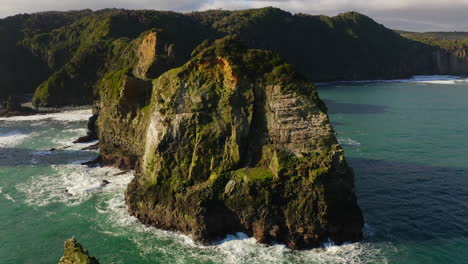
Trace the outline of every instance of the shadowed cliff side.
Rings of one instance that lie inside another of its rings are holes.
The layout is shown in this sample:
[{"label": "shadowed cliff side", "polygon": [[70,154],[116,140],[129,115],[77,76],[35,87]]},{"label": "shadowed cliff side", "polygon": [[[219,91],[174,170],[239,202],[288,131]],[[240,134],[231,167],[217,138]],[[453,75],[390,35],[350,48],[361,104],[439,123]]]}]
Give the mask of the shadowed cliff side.
[{"label": "shadowed cliff side", "polygon": [[429,32],[425,33],[401,32],[401,35],[406,38],[431,46],[433,50],[433,55],[435,68],[435,72],[439,74],[466,75],[468,67],[468,32]]},{"label": "shadowed cliff side", "polygon": [[168,69],[179,66],[186,62],[192,50],[207,37],[208,31],[196,21],[185,15],[172,12],[115,10],[103,10],[94,13],[70,25],[61,28],[47,34],[38,35],[24,40],[23,45],[30,48],[33,53],[47,63],[55,72],[49,79],[40,85],[36,91],[33,101],[35,105],[46,106],[57,106],[91,104],[97,96],[97,85],[106,73],[138,64],[135,74],[144,71],[144,78],[155,78]]},{"label": "shadowed cliff side", "polygon": [[46,63],[29,51],[29,49],[21,44],[22,40],[36,35],[40,35],[70,24],[91,13],[91,10],[80,10],[82,11],[59,12],[44,12],[32,14],[22,14],[0,19],[0,100],[3,100],[9,96],[25,93],[32,93],[39,84],[44,81],[53,73]]},{"label": "shadowed cliff side", "polygon": [[234,232],[245,232],[263,243],[281,242],[292,248],[314,248],[331,239],[337,243],[359,241],[362,237],[363,218],[354,193],[354,180],[352,171],[347,165],[329,122],[324,104],[318,97],[314,87],[288,64],[269,51],[246,49],[236,38],[227,37],[210,45],[206,43],[198,49],[199,53],[181,67],[166,72],[151,83],[134,77],[131,69],[110,74],[101,82],[101,99],[98,105],[100,113],[98,120],[101,153],[105,164],[136,166],[137,174],[126,190],[126,200],[130,213],[146,224],[169,230],[176,230],[191,235],[197,242],[210,243]]}]

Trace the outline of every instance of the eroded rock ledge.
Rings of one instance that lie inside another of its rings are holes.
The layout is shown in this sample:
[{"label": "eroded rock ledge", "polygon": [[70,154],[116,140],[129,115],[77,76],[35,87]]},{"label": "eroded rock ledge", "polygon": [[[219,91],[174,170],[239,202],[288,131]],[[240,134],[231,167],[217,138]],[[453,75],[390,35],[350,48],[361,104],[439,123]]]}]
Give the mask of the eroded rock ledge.
[{"label": "eroded rock ledge", "polygon": [[279,242],[296,249],[316,247],[329,239],[337,243],[359,241],[362,237],[363,218],[355,197],[353,172],[348,166],[328,119],[325,105],[318,97],[314,87],[296,72],[291,65],[287,64],[270,51],[246,49],[235,37],[228,37],[209,44],[205,42],[191,60],[181,67],[169,71],[151,82],[134,77],[132,68],[109,74],[101,81],[98,126],[101,153],[104,163],[128,161],[136,170],[136,175],[126,190],[126,200],[130,214],[136,216],[142,223],[164,229],[180,231],[203,243],[209,243],[231,233],[244,232],[263,243]]}]

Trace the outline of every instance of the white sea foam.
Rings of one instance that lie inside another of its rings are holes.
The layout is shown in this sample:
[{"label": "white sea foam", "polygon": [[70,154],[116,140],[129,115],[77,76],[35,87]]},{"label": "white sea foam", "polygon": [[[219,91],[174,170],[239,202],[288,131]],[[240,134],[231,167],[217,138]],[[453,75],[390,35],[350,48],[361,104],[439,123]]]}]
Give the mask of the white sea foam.
[{"label": "white sea foam", "polygon": [[[97,215],[95,219],[97,232],[111,236],[125,237],[134,242],[143,258],[157,261],[163,259],[170,263],[191,263],[196,262],[203,263],[207,262],[228,264],[229,263],[386,263],[386,259],[381,255],[379,250],[370,243],[359,243],[337,246],[331,244],[324,248],[304,251],[294,251],[287,248],[283,245],[268,246],[260,244],[253,238],[241,233],[228,236],[223,240],[211,246],[202,246],[194,242],[190,237],[177,233],[165,231],[142,225],[136,218],[129,215],[124,202],[124,191],[133,176],[132,172],[125,173],[118,175],[120,171],[113,168],[90,168],[79,165],[82,161],[75,161],[71,164],[51,166],[55,172],[37,176],[30,180],[15,186],[17,190],[25,194],[27,204],[34,206],[44,206],[54,203],[62,203],[68,206],[78,205],[95,196]],[[79,110],[63,113],[26,117],[16,117],[9,119],[14,121],[27,120],[37,121],[50,119],[64,121],[77,121],[86,120],[92,113],[88,110]],[[62,139],[53,141],[59,146],[73,146],[72,148],[84,147],[82,145],[72,145],[71,142],[77,134],[84,134],[85,129],[69,129],[69,135]],[[59,156],[63,152],[40,151],[32,151],[39,161],[43,155],[47,159],[52,153]],[[12,197],[3,194],[4,198],[14,201]],[[110,181],[109,185],[102,185],[103,180]],[[4,189],[0,188],[0,194]]]},{"label": "white sea foam", "polygon": [[[291,250],[280,244],[269,246],[260,244],[253,238],[241,233],[228,236],[223,240],[211,246],[203,246],[196,243],[189,237],[178,233],[161,230],[143,225],[134,217],[129,215],[124,200],[124,191],[133,176],[133,172],[123,173],[113,168],[91,168],[73,164],[53,166],[55,173],[39,176],[30,181],[17,185],[17,189],[25,194],[27,203],[34,206],[43,206],[53,203],[63,203],[69,207],[86,201],[93,197],[97,198],[96,209],[98,213],[94,220],[98,232],[111,236],[125,237],[134,242],[143,258],[151,260],[164,259],[172,263],[208,262],[215,263],[354,263],[388,263],[377,248],[369,243],[357,243],[338,246],[329,243],[325,248],[303,251],[297,251]],[[111,182],[108,186],[101,186],[102,180],[107,180]]]},{"label": "white sea foam", "polygon": [[19,131],[12,131],[4,134],[0,134],[0,148],[12,147],[16,146],[20,144],[29,137],[33,136],[35,134],[33,133],[27,133]]},{"label": "white sea foam", "polygon": [[2,194],[5,199],[8,200],[13,201],[11,202],[16,202],[9,194],[3,193],[3,187],[0,187],[0,194]]},{"label": "white sea foam", "polygon": [[461,83],[468,83],[468,78],[463,78],[458,76],[442,75],[418,75],[408,79],[379,80],[370,80],[348,81],[324,82],[317,83],[317,85],[325,85],[344,84],[348,83],[350,84],[357,83],[355,84],[364,83],[417,83],[438,84],[442,84],[447,85]]},{"label": "white sea foam", "polygon": [[[116,189],[121,190],[124,188],[131,178],[131,174],[113,175],[121,172],[116,169],[107,167],[103,168],[91,168],[76,164],[71,164],[67,165],[56,165],[52,166],[55,171],[55,173],[38,176],[27,182],[16,185],[17,190],[23,192],[26,196],[26,203],[37,206],[44,206],[54,202],[60,202],[69,205],[77,205],[87,200],[97,193],[105,191],[112,192]],[[109,181],[109,184],[103,185],[103,180]]]},{"label": "white sea foam", "polygon": [[324,248],[302,251],[289,250],[285,245],[278,244],[270,246],[260,244],[253,238],[241,233],[229,235],[224,239],[210,246],[203,246],[196,243],[189,237],[178,233],[165,231],[142,225],[136,218],[129,215],[124,202],[123,188],[113,193],[101,196],[96,208],[100,215],[95,221],[101,233],[116,236],[128,237],[137,247],[144,258],[150,260],[168,259],[168,262],[175,263],[205,262],[226,264],[233,263],[341,263],[345,264],[352,263],[388,263],[375,245],[368,243],[356,243],[337,246],[331,243],[327,244]]},{"label": "white sea foam", "polygon": [[[371,244],[359,243],[338,246],[330,245],[324,248],[305,251],[294,251],[287,248],[283,245],[268,246],[260,244],[253,238],[241,233],[230,235],[223,240],[211,246],[203,246],[196,243],[189,237],[178,233],[165,231],[142,225],[136,218],[129,215],[124,200],[124,191],[133,176],[132,172],[125,173],[118,175],[120,171],[113,168],[89,168],[78,164],[82,162],[75,160],[72,164],[51,166],[55,172],[37,176],[32,179],[16,186],[17,190],[25,194],[27,204],[34,206],[44,206],[54,203],[62,203],[69,207],[88,201],[92,197],[96,198],[96,209],[98,213],[94,219],[97,231],[105,235],[129,238],[135,244],[143,258],[156,261],[163,259],[170,263],[179,263],[206,262],[227,264],[232,263],[385,263],[387,262]],[[74,145],[70,143],[79,135],[85,133],[86,129],[68,129],[61,140],[53,140],[54,144],[62,147],[69,146],[73,149],[84,146],[81,144]],[[78,116],[72,117],[70,113],[60,117],[51,115],[33,116],[30,120],[44,120],[50,118],[57,120],[71,121],[86,120],[92,113],[81,110],[72,114]],[[37,160],[53,158],[57,155],[61,156],[67,152],[43,151],[32,152]],[[110,184],[102,186],[102,180],[108,180]]]},{"label": "white sea foam", "polygon": [[52,139],[52,141],[56,146],[58,148],[64,148],[68,150],[79,150],[97,143],[98,142],[97,140],[86,143],[73,143],[77,138],[86,135],[88,129],[84,128],[76,128],[72,129],[68,129],[64,130],[65,137],[57,138]]},{"label": "white sea foam", "polygon": [[69,122],[80,121],[88,120],[92,113],[92,109],[82,109],[78,110],[73,110],[55,113],[24,116],[2,117],[1,116],[0,121],[38,121],[47,119],[59,121],[65,121]]},{"label": "white sea foam", "polygon": [[436,75],[434,76],[415,76],[412,78],[405,81],[410,82],[427,83],[430,84],[450,84],[463,83],[467,83],[468,79],[455,76]]},{"label": "white sea foam", "polygon": [[345,146],[360,147],[361,145],[361,143],[352,139],[348,138],[339,138],[341,137],[337,138],[338,141],[340,145]]},{"label": "white sea foam", "polygon": [[9,200],[13,202],[16,202],[10,195],[6,194],[4,194],[5,199]]}]

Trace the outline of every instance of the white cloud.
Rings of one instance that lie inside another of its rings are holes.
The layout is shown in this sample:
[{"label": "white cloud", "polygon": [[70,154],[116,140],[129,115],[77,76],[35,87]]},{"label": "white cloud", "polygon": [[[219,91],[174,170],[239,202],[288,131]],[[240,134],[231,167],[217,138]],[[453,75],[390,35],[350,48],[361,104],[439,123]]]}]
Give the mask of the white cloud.
[{"label": "white cloud", "polygon": [[423,6],[443,7],[449,5],[455,6],[466,5],[468,4],[468,0],[206,0],[200,9],[214,9],[218,8],[229,9],[255,8],[265,6],[273,6],[296,12],[306,11],[327,12],[336,12],[341,10],[358,9],[372,10],[374,9],[378,10],[399,9]]},{"label": "white cloud", "polygon": [[147,9],[164,10],[185,11],[215,9],[219,8],[232,10],[237,9],[256,8],[268,6],[274,6],[295,13],[301,12],[303,13],[333,15],[347,11],[354,10],[368,15],[390,27],[414,30],[468,30],[468,23],[465,18],[468,10],[468,0],[200,0],[196,1],[190,0],[58,0],[0,0],[0,17],[3,17],[20,13],[27,13],[51,10],[69,10],[90,8],[94,10],[108,8]]}]

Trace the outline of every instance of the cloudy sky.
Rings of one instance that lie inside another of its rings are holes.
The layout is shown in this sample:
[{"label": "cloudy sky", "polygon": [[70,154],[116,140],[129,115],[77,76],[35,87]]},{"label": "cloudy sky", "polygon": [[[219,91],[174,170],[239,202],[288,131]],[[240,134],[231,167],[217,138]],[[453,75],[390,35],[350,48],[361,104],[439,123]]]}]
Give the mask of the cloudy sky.
[{"label": "cloudy sky", "polygon": [[275,6],[294,13],[302,13],[332,15],[351,10],[363,13],[371,17],[390,28],[417,31],[468,31],[468,0],[0,0],[0,18],[20,13],[27,13],[51,10],[68,10],[89,8],[94,10],[114,7],[132,9],[149,9],[182,11],[182,12],[198,10],[215,9],[219,8],[232,10],[237,9],[253,8],[269,6]]}]

